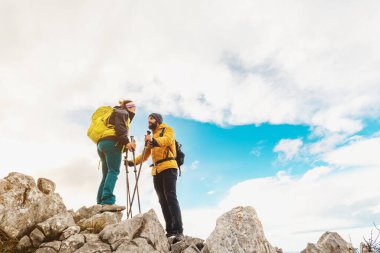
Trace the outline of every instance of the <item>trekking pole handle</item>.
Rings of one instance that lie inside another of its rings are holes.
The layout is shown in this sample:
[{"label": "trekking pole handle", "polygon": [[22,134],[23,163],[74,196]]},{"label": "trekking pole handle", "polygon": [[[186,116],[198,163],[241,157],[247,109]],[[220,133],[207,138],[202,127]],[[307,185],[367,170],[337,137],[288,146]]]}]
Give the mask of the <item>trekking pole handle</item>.
[{"label": "trekking pole handle", "polygon": [[[147,133],[147,135],[151,135],[151,131],[148,130]],[[148,143],[148,142],[146,140],[145,145],[146,147]]]}]

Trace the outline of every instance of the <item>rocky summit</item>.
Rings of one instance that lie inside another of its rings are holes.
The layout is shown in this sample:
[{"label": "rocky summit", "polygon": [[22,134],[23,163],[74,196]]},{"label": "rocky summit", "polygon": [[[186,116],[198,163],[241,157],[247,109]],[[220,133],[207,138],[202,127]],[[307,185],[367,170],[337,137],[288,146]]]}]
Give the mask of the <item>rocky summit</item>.
[{"label": "rocky summit", "polygon": [[[12,252],[61,253],[106,253],[110,252],[125,253],[230,253],[279,253],[283,251],[271,245],[266,238],[260,221],[255,210],[251,207],[237,207],[217,218],[215,229],[206,240],[185,235],[179,242],[172,237],[167,238],[163,227],[160,223],[154,210],[152,209],[145,213],[137,215],[130,219],[122,220],[123,212],[101,212],[102,208],[98,205],[83,207],[76,211],[68,210],[59,194],[55,192],[55,183],[48,179],[40,178],[36,182],[32,177],[16,172],[12,172],[6,177],[0,180],[0,253]],[[351,253],[353,248],[336,233],[325,233],[316,244],[308,244],[306,249],[301,253]]]}]

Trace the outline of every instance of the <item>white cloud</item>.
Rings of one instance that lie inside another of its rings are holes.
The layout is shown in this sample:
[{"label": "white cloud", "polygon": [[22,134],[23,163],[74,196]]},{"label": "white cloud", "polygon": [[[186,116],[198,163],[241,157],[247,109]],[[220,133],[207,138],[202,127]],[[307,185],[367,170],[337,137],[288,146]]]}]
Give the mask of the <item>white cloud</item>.
[{"label": "white cloud", "polygon": [[223,124],[276,123],[306,124],[323,127],[335,132],[355,132],[362,128],[361,117],[373,117],[380,112],[378,106],[380,100],[378,62],[380,36],[373,31],[380,18],[375,11],[378,2],[369,1],[359,4],[352,2],[343,5],[338,2],[325,1],[305,4],[274,1],[263,3],[256,1],[230,4],[227,0],[204,4],[200,1],[173,3],[140,1],[136,3],[128,2],[116,2],[106,6],[100,1],[79,4],[73,1],[25,4],[13,2],[3,3],[0,52],[1,85],[5,91],[0,97],[7,109],[1,107],[1,119],[9,119],[6,111],[13,115],[22,101],[25,115],[49,105],[48,110],[53,110],[55,118],[69,108],[92,108],[101,103],[110,103],[126,95],[134,98],[143,107],[202,121],[211,121]]},{"label": "white cloud", "polygon": [[375,206],[374,206],[370,208],[370,212],[371,211],[373,212],[371,213],[378,214],[380,213],[380,204]]},{"label": "white cloud", "polygon": [[198,160],[194,160],[196,161],[192,162],[191,166],[190,166],[192,170],[193,170],[197,169],[199,165],[199,161]]},{"label": "white cloud", "polygon": [[258,157],[261,155],[261,148],[257,147],[253,148],[250,152],[251,155]]},{"label": "white cloud", "polygon": [[278,144],[274,147],[273,151],[277,153],[279,153],[279,159],[285,161],[287,161],[294,158],[299,152],[303,144],[302,140],[300,139],[281,139]]},{"label": "white cloud", "polygon": [[254,156],[259,157],[261,154],[261,152],[264,147],[265,141],[263,140],[259,141],[258,141],[255,146],[251,149],[250,154]]},{"label": "white cloud", "polygon": [[323,137],[318,141],[308,144],[307,143],[305,148],[307,152],[308,152],[312,155],[323,155],[323,154],[333,150],[339,145],[344,144],[347,140],[351,139],[350,138],[348,134],[344,134],[334,133],[323,131],[323,133],[318,134],[315,136]]},{"label": "white cloud", "polygon": [[215,193],[215,191],[209,191],[208,190],[207,195],[214,195]]},{"label": "white cloud", "polygon": [[325,160],[330,163],[342,166],[380,166],[380,157],[378,156],[378,152],[380,149],[380,138],[376,138],[366,139],[357,141],[328,153],[324,157]]},{"label": "white cloud", "polygon": [[321,167],[317,167],[307,171],[302,177],[302,180],[308,182],[306,181],[310,181],[312,183],[325,175],[327,175],[334,170],[330,167],[322,166]]}]

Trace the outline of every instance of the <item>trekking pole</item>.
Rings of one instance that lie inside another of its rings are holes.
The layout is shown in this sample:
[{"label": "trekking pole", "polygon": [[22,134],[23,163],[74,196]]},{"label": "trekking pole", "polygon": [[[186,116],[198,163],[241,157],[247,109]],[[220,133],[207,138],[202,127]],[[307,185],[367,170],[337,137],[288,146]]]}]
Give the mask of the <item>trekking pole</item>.
[{"label": "trekking pole", "polygon": [[[126,182],[127,192],[126,196],[127,202],[126,208],[127,214],[131,213],[132,216],[132,212],[129,212],[129,206],[131,202],[130,190],[129,179],[128,159],[128,150],[125,145],[125,152],[124,163],[126,171]],[[128,215],[127,218],[128,220]]]},{"label": "trekking pole", "polygon": [[[134,170],[135,178],[137,193],[138,202],[139,212],[141,215],[141,208],[140,201],[139,190],[137,182],[137,173],[136,166],[135,161],[136,163],[135,155],[135,151],[132,152],[133,156]],[[131,141],[134,142],[135,142],[134,138],[135,137],[131,136]],[[132,209],[132,206],[131,207]]]},{"label": "trekking pole", "polygon": [[[142,158],[140,165],[136,180],[135,188],[134,189],[131,202],[131,206],[132,206],[135,195],[137,188],[139,178],[142,166],[143,160],[145,156],[147,144],[149,142],[145,142],[144,148],[143,150],[141,160]],[[149,135],[152,133],[149,131],[147,131],[147,134]],[[131,212],[131,209],[128,211]],[[129,217],[129,214],[128,215]]]}]

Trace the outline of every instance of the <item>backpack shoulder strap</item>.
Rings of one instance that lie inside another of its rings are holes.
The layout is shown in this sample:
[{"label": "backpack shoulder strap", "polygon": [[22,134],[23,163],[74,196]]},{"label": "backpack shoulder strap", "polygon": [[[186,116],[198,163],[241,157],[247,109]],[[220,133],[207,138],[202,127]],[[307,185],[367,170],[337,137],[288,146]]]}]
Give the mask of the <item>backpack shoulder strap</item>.
[{"label": "backpack shoulder strap", "polygon": [[163,137],[164,132],[165,130],[165,126],[164,129],[163,127],[159,136],[162,137]]},{"label": "backpack shoulder strap", "polygon": [[[163,128],[162,129],[159,136],[162,137],[163,137],[165,129],[165,127]],[[167,151],[166,159],[168,159],[169,153],[169,149],[171,152],[170,146],[168,146],[168,153]],[[172,152],[174,155],[173,151]]]}]

